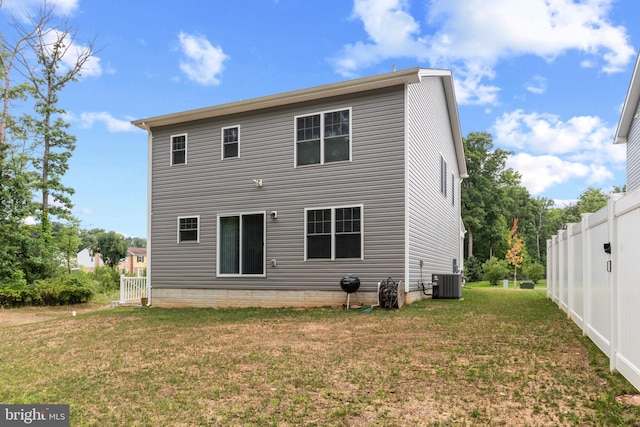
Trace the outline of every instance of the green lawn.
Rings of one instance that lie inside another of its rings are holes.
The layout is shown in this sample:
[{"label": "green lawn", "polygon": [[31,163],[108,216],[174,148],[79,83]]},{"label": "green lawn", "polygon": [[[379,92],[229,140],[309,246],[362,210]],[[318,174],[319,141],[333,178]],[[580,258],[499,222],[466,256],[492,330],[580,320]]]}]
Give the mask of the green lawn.
[{"label": "green lawn", "polygon": [[392,311],[376,309],[371,312],[334,308],[312,309],[243,309],[239,310],[134,308],[107,310],[28,325],[0,328],[0,403],[70,403],[72,426],[304,425],[308,426],[507,425],[640,425],[640,409],[615,402],[616,395],[638,393],[622,376],[608,372],[608,360],[546,296],[546,289],[517,290],[467,285],[462,300],[426,300]]}]

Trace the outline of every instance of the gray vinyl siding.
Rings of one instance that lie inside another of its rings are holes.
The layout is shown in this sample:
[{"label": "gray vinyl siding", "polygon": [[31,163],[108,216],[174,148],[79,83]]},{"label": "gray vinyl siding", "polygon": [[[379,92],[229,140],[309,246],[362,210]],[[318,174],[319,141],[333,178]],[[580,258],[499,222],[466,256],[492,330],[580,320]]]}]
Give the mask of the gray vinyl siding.
[{"label": "gray vinyl siding", "polygon": [[[441,78],[430,77],[422,79],[422,83],[408,86],[407,148],[408,240],[408,265],[409,275],[407,279],[411,291],[417,289],[421,276],[424,283],[430,282],[432,273],[452,273],[452,259],[457,259],[458,265],[462,262],[459,258],[460,250],[460,217],[459,204],[460,197],[459,174],[450,121],[447,111],[444,88]],[[440,190],[440,161],[442,155],[447,163],[446,197]],[[455,195],[452,203],[452,173],[455,178]],[[421,270],[420,260],[424,262]]]},{"label": "gray vinyl siding", "polygon": [[[404,181],[404,105],[404,85],[390,88],[282,107],[156,128],[152,129],[151,170],[151,275],[154,288],[258,289],[263,290],[339,290],[339,279],[347,274],[360,276],[362,290],[375,290],[378,281],[389,276],[402,279],[405,264]],[[266,277],[216,277],[216,258],[217,218],[218,214],[238,214],[248,212],[264,212],[266,216]],[[363,205],[364,260],[304,260],[304,209]],[[343,108],[352,108],[352,161],[294,168],[294,116]],[[221,159],[221,127],[241,126],[240,158]],[[200,216],[199,243],[176,243],[177,217]],[[170,166],[170,135],[187,133],[187,165]],[[257,189],[252,179],[263,179],[263,187]],[[269,217],[270,211],[278,211],[277,220]],[[277,259],[277,267],[271,267],[271,259]]]},{"label": "gray vinyl siding", "polygon": [[627,148],[627,192],[630,192],[640,187],[640,117],[640,102],[636,108],[634,117],[628,137]]}]

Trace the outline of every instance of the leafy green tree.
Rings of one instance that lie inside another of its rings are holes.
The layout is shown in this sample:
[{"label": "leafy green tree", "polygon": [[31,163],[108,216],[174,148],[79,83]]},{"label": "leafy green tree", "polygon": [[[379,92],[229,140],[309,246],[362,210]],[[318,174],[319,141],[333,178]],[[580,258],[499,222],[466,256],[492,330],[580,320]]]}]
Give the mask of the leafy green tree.
[{"label": "leafy green tree", "polygon": [[579,214],[584,213],[592,213],[596,212],[601,209],[607,205],[607,195],[604,194],[601,189],[597,189],[592,187],[589,187],[580,195],[576,206]]},{"label": "leafy green tree", "polygon": [[97,240],[100,235],[106,232],[104,229],[98,228],[87,230],[80,230],[80,235],[81,241],[77,249],[79,251],[85,248],[89,248],[92,253],[97,246]]},{"label": "leafy green tree", "polygon": [[69,274],[71,273],[72,269],[76,264],[76,255],[81,241],[79,229],[79,224],[77,220],[70,220],[66,226],[58,230],[55,234],[55,240],[60,251],[63,257],[63,260]]},{"label": "leafy green tree", "polygon": [[464,266],[466,279],[469,281],[473,282],[482,280],[483,274],[482,267],[482,263],[474,256],[469,256],[465,262]]},{"label": "leafy green tree", "polygon": [[97,252],[100,253],[103,259],[104,263],[112,268],[116,268],[120,261],[126,257],[128,246],[127,242],[121,234],[112,231],[102,234],[97,237],[97,243],[93,253]]},{"label": "leafy green tree", "polygon": [[[541,197],[531,198],[530,201],[531,214],[529,220],[533,233],[529,233],[527,243],[534,239],[534,246],[536,250],[535,257],[536,261],[539,263],[543,261],[542,255],[546,253],[546,244],[543,252],[542,247],[542,243],[553,234],[545,231],[545,227],[549,222],[549,214],[550,210],[553,205],[553,201],[547,198]],[[546,255],[544,259],[546,260]]]},{"label": "leafy green tree", "polygon": [[506,167],[506,161],[511,152],[500,149],[494,149],[491,134],[484,132],[472,132],[463,140],[469,178],[463,180],[461,199],[463,221],[467,230],[467,238],[466,252],[467,256],[477,256],[481,261],[494,256],[503,257],[508,249],[507,243],[509,228],[508,224],[516,217],[525,219],[529,217],[529,193],[521,184],[521,177],[518,172]]},{"label": "leafy green tree", "polygon": [[535,262],[527,264],[523,267],[523,271],[529,280],[536,283],[543,278],[545,269],[540,263]]},{"label": "leafy green tree", "polygon": [[[34,160],[34,165],[40,172],[40,181],[38,185],[41,195],[40,217],[44,240],[50,238],[50,213],[60,218],[69,219],[72,206],[70,197],[75,191],[62,183],[62,178],[68,169],[68,162],[75,148],[76,137],[67,132],[69,125],[62,117],[65,113],[59,102],[59,95],[68,83],[75,81],[80,75],[87,62],[93,55],[92,42],[88,47],[78,48],[73,30],[65,26],[59,26],[54,30],[41,30],[28,43],[37,60],[33,66],[29,61],[31,57],[23,53],[21,57],[27,79],[32,89],[32,95],[35,101],[34,110],[35,116],[28,121],[30,129],[42,150],[42,155]],[[56,203],[50,204],[52,198]]]},{"label": "leafy green tree", "polygon": [[510,232],[510,237],[508,241],[509,246],[509,250],[507,251],[506,258],[507,262],[514,267],[514,288],[516,287],[517,275],[517,269],[522,266],[524,259],[524,243],[522,238],[517,234],[518,228],[518,218],[514,218],[513,226]]},{"label": "leafy green tree", "polygon": [[138,237],[128,237],[126,239],[130,247],[145,248],[146,248],[147,244],[147,243],[146,239]]},{"label": "leafy green tree", "polygon": [[491,285],[497,285],[499,280],[504,279],[509,273],[510,269],[506,260],[504,259],[499,259],[495,257],[491,257],[490,259],[485,262],[482,266],[483,272],[483,279],[489,281]]}]

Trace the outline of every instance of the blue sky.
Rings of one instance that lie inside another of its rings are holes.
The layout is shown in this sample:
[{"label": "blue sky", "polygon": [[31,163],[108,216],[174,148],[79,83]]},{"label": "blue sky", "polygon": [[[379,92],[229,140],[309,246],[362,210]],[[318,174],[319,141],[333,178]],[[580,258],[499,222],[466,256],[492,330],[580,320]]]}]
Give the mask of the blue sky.
[{"label": "blue sky", "polygon": [[[85,228],[100,228],[146,238],[147,178],[147,135],[129,123],[133,120],[336,82],[415,66],[452,69],[463,135],[476,130],[492,133],[495,146],[514,151],[507,164],[522,173],[523,183],[533,195],[554,199],[561,206],[575,200],[589,185],[607,191],[625,182],[625,148],[612,143],[640,43],[640,2],[636,0],[325,0],[314,2],[295,0],[186,0],[179,2],[140,0],[58,0],[56,11],[78,29],[76,44],[82,45],[93,39],[98,50],[80,80],[67,86],[60,99],[78,144],[64,182],[75,189],[74,212]],[[41,3],[37,0],[4,0],[0,12],[3,22],[12,14],[18,18]]]}]

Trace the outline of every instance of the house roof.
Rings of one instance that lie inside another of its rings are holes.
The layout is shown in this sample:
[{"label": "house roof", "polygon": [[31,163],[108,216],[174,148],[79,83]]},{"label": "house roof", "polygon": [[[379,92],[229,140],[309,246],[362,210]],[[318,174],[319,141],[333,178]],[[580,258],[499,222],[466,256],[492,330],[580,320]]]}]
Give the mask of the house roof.
[{"label": "house roof", "polygon": [[419,83],[424,77],[438,77],[442,78],[446,96],[448,113],[450,118],[460,176],[464,178],[468,177],[464,153],[452,75],[451,71],[438,69],[424,69],[415,67],[409,69],[397,71],[298,90],[224,104],[136,120],[130,122],[135,126],[148,131],[152,128],[227,115],[315,100],[336,96],[355,93],[403,84]]},{"label": "house roof", "polygon": [[128,248],[128,253],[135,256],[146,256],[147,252],[147,249],[145,248],[131,247]]},{"label": "house roof", "polygon": [[637,109],[640,98],[640,54],[639,52],[636,62],[627,94],[615,135],[614,142],[615,144],[626,143],[628,138],[632,123],[634,119],[634,115]]}]

